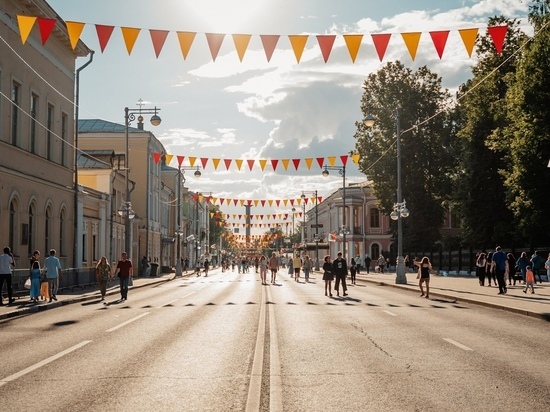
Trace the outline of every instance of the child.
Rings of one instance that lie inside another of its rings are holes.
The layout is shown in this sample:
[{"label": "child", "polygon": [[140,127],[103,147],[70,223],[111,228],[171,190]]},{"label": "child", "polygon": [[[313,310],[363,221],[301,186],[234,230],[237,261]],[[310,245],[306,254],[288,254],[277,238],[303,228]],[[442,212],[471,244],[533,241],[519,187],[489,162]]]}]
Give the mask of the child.
[{"label": "child", "polygon": [[531,268],[531,266],[527,266],[526,269],[526,282],[525,287],[523,290],[524,293],[527,293],[527,289],[531,286],[531,293],[534,294],[534,289],[535,277],[533,272]]}]

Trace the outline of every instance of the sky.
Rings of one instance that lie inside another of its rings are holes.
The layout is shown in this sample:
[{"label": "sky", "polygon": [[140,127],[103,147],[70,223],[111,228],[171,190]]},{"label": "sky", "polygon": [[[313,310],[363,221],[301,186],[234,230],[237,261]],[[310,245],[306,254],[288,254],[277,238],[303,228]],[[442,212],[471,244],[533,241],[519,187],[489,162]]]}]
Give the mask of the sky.
[{"label": "sky", "polygon": [[[443,85],[452,92],[471,75],[470,69],[476,60],[467,55],[457,30],[476,27],[483,33],[489,16],[499,15],[520,19],[528,33],[527,0],[255,0],[109,0],[80,1],[48,0],[50,4],[63,20],[87,23],[81,38],[95,53],[93,61],[80,75],[80,118],[97,118],[124,124],[124,107],[136,107],[139,98],[148,103],[145,107],[159,107],[162,124],[157,127],[146,125],[164,145],[168,154],[212,158],[249,159],[300,159],[344,155],[354,149],[355,122],[362,119],[360,104],[365,79],[390,61],[399,60],[413,70],[424,65],[442,77]],[[199,180],[186,174],[189,190],[212,194],[216,197],[246,199],[280,199],[299,198],[303,191],[318,191],[319,196],[326,197],[343,184],[335,171],[326,179],[315,163],[310,171],[303,166],[296,171],[291,164],[287,172],[279,166],[275,173],[268,167],[262,172],[257,164],[251,172],[245,164],[239,172],[234,166],[227,172],[222,162],[217,170],[209,163]],[[341,34],[361,33],[365,35],[356,62],[352,63]],[[379,61],[370,37],[371,33],[393,33],[383,62]],[[442,60],[437,56],[428,31],[451,30]],[[422,32],[416,60],[412,60],[399,34],[407,32]],[[298,65],[286,35],[311,34]],[[131,55],[126,52],[120,31],[121,26],[142,28]],[[324,62],[316,38],[318,34],[338,34],[328,62]],[[159,58],[155,56],[148,29],[171,30]],[[262,33],[282,35],[269,63],[266,59],[259,37]],[[175,31],[193,31],[197,34],[186,60],[182,56]],[[253,34],[244,58],[240,63],[230,33]],[[101,53],[94,24],[117,26],[105,50]],[[225,33],[226,37],[214,63],[204,33]],[[366,177],[349,161],[347,171],[347,183],[364,181]],[[289,207],[257,208],[252,214],[290,213]],[[227,214],[244,213],[244,209],[225,205],[221,209]],[[77,68],[89,59],[82,58],[77,61]],[[175,158],[170,165],[178,166]]]}]

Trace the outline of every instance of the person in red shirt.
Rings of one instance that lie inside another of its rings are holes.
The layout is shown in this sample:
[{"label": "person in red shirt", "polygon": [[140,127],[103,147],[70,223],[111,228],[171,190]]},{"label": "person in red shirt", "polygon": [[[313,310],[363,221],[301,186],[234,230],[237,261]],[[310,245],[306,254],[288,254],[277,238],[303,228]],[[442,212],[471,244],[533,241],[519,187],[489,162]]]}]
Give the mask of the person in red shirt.
[{"label": "person in red shirt", "polygon": [[121,300],[127,300],[128,291],[128,287],[130,279],[133,275],[133,271],[132,262],[129,260],[127,260],[127,253],[123,252],[120,261],[118,261],[115,273],[119,278],[120,286]]}]

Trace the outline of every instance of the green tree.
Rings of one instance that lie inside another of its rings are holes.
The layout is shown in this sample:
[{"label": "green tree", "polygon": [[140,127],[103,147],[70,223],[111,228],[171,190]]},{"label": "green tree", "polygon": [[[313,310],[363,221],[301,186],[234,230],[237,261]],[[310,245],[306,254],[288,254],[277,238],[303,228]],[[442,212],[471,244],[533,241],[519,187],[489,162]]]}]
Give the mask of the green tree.
[{"label": "green tree", "polygon": [[489,138],[495,130],[507,125],[505,98],[518,63],[519,54],[514,54],[525,38],[524,34],[514,27],[518,23],[500,17],[489,19],[489,26],[507,24],[509,28],[502,54],[498,55],[488,34],[478,38],[476,51],[479,62],[472,68],[473,78],[462,85],[458,94],[459,102],[454,117],[457,123],[459,141],[460,145],[457,151],[459,162],[454,177],[453,204],[460,213],[462,220],[464,242],[480,248],[494,247],[496,243],[511,243],[513,230],[512,215],[507,205],[503,178],[500,172],[506,166],[505,153],[496,150]]},{"label": "green tree", "polygon": [[400,108],[402,168],[402,192],[411,216],[403,220],[404,248],[429,249],[440,238],[439,231],[444,219],[442,202],[450,191],[450,173],[454,168],[452,140],[450,137],[452,126],[447,113],[451,95],[441,87],[441,78],[423,66],[415,72],[404,67],[400,61],[389,63],[377,72],[369,75],[363,86],[364,90],[361,102],[361,109],[364,115],[373,115],[376,119],[376,125],[371,129],[361,123],[357,123],[356,140],[356,150],[360,155],[360,170],[373,180],[373,187],[383,212],[389,215],[396,200],[397,177],[396,146],[396,109]]},{"label": "green tree", "polygon": [[514,216],[517,229],[533,246],[550,241],[550,220],[547,215],[548,210],[548,195],[550,191],[550,170],[548,166],[550,158],[550,28],[549,1],[535,1],[531,7],[530,20],[534,27],[534,36],[526,46],[516,71],[513,84],[506,95],[507,123],[506,127],[496,130],[492,137],[492,147],[504,155],[506,166],[500,171],[504,179],[509,206]]}]

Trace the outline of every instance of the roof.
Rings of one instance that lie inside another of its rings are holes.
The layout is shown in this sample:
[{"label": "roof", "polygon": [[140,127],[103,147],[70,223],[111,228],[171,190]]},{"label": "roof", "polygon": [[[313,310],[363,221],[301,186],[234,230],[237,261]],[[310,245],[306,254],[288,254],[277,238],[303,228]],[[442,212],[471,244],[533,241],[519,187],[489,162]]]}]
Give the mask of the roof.
[{"label": "roof", "polygon": [[[100,119],[79,119],[78,124],[78,133],[122,133],[126,130],[124,125]],[[131,132],[145,132],[142,130],[129,126],[128,130]]]},{"label": "roof", "polygon": [[77,163],[79,168],[100,169],[111,169],[111,165],[98,159],[93,157],[92,154],[84,152],[79,152],[78,154]]}]

